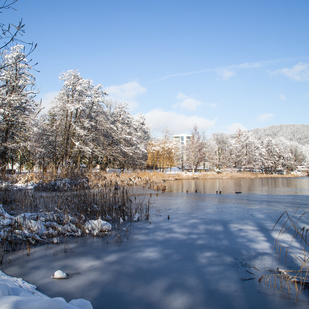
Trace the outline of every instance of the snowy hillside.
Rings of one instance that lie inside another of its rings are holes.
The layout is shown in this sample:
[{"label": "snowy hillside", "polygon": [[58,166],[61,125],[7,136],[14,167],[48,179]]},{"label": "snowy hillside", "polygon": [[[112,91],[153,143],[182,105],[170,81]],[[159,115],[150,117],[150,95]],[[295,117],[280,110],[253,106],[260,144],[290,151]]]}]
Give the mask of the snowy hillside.
[{"label": "snowy hillside", "polygon": [[308,145],[309,143],[309,125],[303,125],[305,124],[298,125],[289,124],[285,125],[278,125],[261,128],[250,130],[248,132],[253,134],[253,138],[254,137],[258,140],[264,140],[268,138],[276,139],[277,138],[282,137],[286,139],[287,140],[296,142],[302,145]]}]

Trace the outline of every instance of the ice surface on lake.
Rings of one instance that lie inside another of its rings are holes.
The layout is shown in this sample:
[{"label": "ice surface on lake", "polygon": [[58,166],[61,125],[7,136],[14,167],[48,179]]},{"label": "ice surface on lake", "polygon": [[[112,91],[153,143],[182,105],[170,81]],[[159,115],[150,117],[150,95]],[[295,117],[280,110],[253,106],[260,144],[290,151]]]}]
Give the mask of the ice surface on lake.
[{"label": "ice surface on lake", "polygon": [[[300,295],[300,300],[297,304],[258,280],[262,276],[278,268],[297,269],[299,266],[294,258],[289,256],[285,265],[285,254],[279,259],[273,246],[278,233],[272,229],[279,216],[286,210],[292,213],[299,207],[309,211],[308,195],[265,194],[267,186],[271,192],[285,190],[286,180],[259,179],[255,181],[238,180],[208,181],[173,182],[178,188],[151,198],[150,209],[150,221],[135,222],[129,231],[134,237],[122,237],[122,243],[111,235],[108,239],[91,237],[75,238],[67,238],[68,247],[58,246],[38,246],[33,248],[29,257],[23,252],[15,252],[9,265],[2,265],[3,269],[8,273],[25,278],[39,287],[41,291],[52,297],[61,296],[68,300],[80,297],[88,298],[96,309],[108,304],[110,308],[150,308],[154,309],[169,308],[189,309],[194,308],[249,308],[278,309],[307,308],[309,296],[307,292]],[[303,192],[304,187],[308,188],[308,179],[287,179],[288,182],[295,182],[297,186],[291,186],[289,192],[297,188]],[[70,280],[54,280],[49,277],[57,269],[62,269],[70,275]],[[217,189],[222,190],[222,195],[214,194]],[[236,195],[234,191],[243,191],[242,195]],[[272,183],[282,184],[279,188]],[[142,192],[150,193],[146,188]],[[170,220],[166,219],[169,213]],[[252,192],[258,190],[258,194]]]}]

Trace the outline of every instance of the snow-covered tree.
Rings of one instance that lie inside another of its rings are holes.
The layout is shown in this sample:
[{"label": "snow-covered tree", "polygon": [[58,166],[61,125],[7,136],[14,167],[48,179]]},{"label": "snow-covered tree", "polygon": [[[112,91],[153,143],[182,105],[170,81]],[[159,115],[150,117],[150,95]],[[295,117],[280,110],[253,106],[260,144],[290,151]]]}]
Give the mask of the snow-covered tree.
[{"label": "snow-covered tree", "polygon": [[35,90],[35,76],[30,72],[32,68],[27,62],[23,45],[15,45],[8,51],[4,51],[2,55],[2,62],[0,73],[0,162],[2,171],[4,171],[9,159],[15,161],[23,157],[26,152],[29,145],[29,134],[34,120],[39,110],[39,104],[34,99],[37,92]]},{"label": "snow-covered tree", "polygon": [[[15,39],[18,35],[24,32],[23,28],[25,26],[21,20],[17,25],[15,25],[11,23],[7,25],[3,23],[0,23],[0,38],[3,42],[0,46],[0,50],[1,50],[8,47]],[[3,1],[0,1],[0,13],[1,13],[5,10],[14,9],[13,6],[18,0],[13,0],[9,1],[5,0],[1,0]]]},{"label": "snow-covered tree", "polygon": [[44,172],[50,165],[55,172],[59,166],[60,162],[61,144],[61,136],[60,125],[57,120],[57,115],[51,111],[49,111],[48,115],[42,115],[37,124],[37,129],[35,133],[34,138],[35,149],[34,154],[37,166],[38,165]]},{"label": "snow-covered tree", "polygon": [[268,168],[271,172],[275,172],[277,168],[282,168],[282,166],[284,159],[283,150],[281,145],[277,140],[269,139],[268,139],[264,142],[262,142],[262,146],[264,151],[261,158],[263,167]]},{"label": "snow-covered tree", "polygon": [[185,164],[195,172],[199,165],[205,162],[207,154],[206,149],[206,138],[205,133],[198,130],[197,126],[195,126],[191,132],[191,138],[189,142],[187,144],[185,148]]},{"label": "snow-covered tree", "polygon": [[253,167],[257,167],[261,166],[260,153],[261,152],[259,143],[256,140],[252,135],[251,133],[246,132],[245,146],[246,150],[245,159],[245,165],[248,166]]},{"label": "snow-covered tree", "polygon": [[304,151],[304,146],[301,145],[296,142],[289,141],[283,138],[279,139],[281,147],[283,150],[284,161],[283,163],[285,168],[291,171],[295,170],[297,166],[303,165],[306,159],[306,157]]},{"label": "snow-covered tree", "polygon": [[[4,52],[2,51],[10,49],[15,42],[19,36],[21,36],[25,33],[24,29],[25,25],[21,19],[18,23],[14,23],[5,24],[1,22],[0,23],[0,52]],[[4,12],[6,10],[14,10],[16,9],[12,6],[19,0],[10,0],[12,1],[4,0],[0,0],[0,14]],[[27,56],[33,52],[37,45],[37,44],[27,42],[26,44],[29,48],[27,53]],[[0,64],[0,69],[4,68],[7,64],[3,63]],[[24,60],[20,58],[16,58],[15,61],[22,61]]]},{"label": "snow-covered tree", "polygon": [[230,156],[231,142],[230,138],[228,134],[218,132],[213,134],[211,139],[207,142],[207,152],[209,160],[217,169],[228,166],[230,162]]},{"label": "snow-covered tree", "polygon": [[247,153],[246,144],[246,136],[244,132],[239,129],[238,129],[232,141],[231,155],[230,159],[233,165],[233,166],[238,167],[245,166],[246,164],[246,151]]},{"label": "snow-covered tree", "polygon": [[94,87],[91,80],[86,80],[81,77],[79,72],[70,70],[61,74],[60,79],[64,82],[62,88],[56,98],[54,106],[50,110],[47,120],[50,126],[60,133],[56,136],[59,138],[58,145],[59,152],[57,156],[62,164],[75,164],[79,166],[82,156],[90,156],[97,150],[94,145],[97,141],[96,133],[99,133],[97,129],[98,124],[98,120],[102,120],[102,114],[104,114],[104,97],[106,94],[102,89],[101,85]]},{"label": "snow-covered tree", "polygon": [[143,167],[147,159],[147,145],[149,138],[149,131],[145,123],[145,119],[142,115],[138,115],[135,119],[128,111],[127,103],[123,103],[115,106],[111,112],[111,116],[113,128],[113,132],[109,139],[109,143],[107,157],[108,159],[120,168],[139,168]]},{"label": "snow-covered tree", "polygon": [[143,167],[147,158],[146,146],[149,138],[149,131],[146,126],[144,117],[140,115],[134,117],[128,112],[126,103],[113,105],[105,101],[106,94],[101,85],[94,86],[91,80],[83,79],[78,70],[61,73],[60,78],[63,82],[63,86],[56,98],[53,106],[46,117],[41,118],[39,126],[40,130],[36,139],[38,146],[37,157],[42,167],[51,164],[57,169],[61,166],[72,166],[79,167],[81,163],[87,165],[90,170],[93,165],[99,164],[103,170],[108,167],[127,168]]},{"label": "snow-covered tree", "polygon": [[179,156],[180,149],[179,148],[179,144],[174,140],[172,138],[170,131],[166,128],[163,132],[164,136],[160,138],[149,141],[147,149],[148,156],[147,163],[148,166],[152,166],[154,170],[157,166],[160,170],[164,170],[170,168],[177,165],[177,160]]}]

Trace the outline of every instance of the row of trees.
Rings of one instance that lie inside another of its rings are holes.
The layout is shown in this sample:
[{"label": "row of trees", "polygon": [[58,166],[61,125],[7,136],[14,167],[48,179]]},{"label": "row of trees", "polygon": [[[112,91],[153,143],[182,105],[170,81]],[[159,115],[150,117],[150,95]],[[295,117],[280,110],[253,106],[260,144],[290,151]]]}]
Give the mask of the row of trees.
[{"label": "row of trees", "polygon": [[301,165],[308,164],[309,160],[307,147],[294,142],[289,141],[283,138],[272,139],[271,137],[264,140],[257,140],[249,132],[245,132],[238,130],[236,134],[232,136],[220,133],[214,134],[208,143],[209,149],[213,150],[212,155],[209,156],[209,161],[220,169],[220,166],[227,167],[243,167],[247,166],[259,168],[265,168],[271,171],[275,171],[278,169],[284,169],[292,171],[298,166]]},{"label": "row of trees", "polygon": [[282,138],[257,141],[250,133],[239,131],[233,136],[221,133],[213,134],[211,138],[207,139],[205,133],[193,128],[190,142],[186,148],[180,148],[167,131],[161,139],[149,141],[150,135],[143,115],[133,116],[128,112],[126,103],[114,104],[106,100],[107,93],[103,89],[102,85],[94,86],[91,80],[82,78],[78,71],[68,71],[61,74],[60,78],[63,82],[63,86],[55,99],[53,106],[46,115],[38,117],[41,108],[39,103],[35,100],[35,78],[22,45],[15,45],[11,49],[3,51],[1,55],[0,76],[0,167],[3,172],[10,162],[13,167],[16,162],[21,168],[24,164],[31,169],[35,164],[45,170],[50,166],[55,170],[65,166],[71,166],[80,167],[81,163],[89,167],[99,164],[104,170],[107,166],[121,168],[140,168],[145,166],[145,161],[150,166],[162,169],[179,165],[195,170],[203,164],[219,169],[223,167],[241,167],[245,166],[262,167],[274,170],[281,168],[292,170],[308,161],[306,147]]},{"label": "row of trees", "polygon": [[256,168],[263,168],[269,171],[275,171],[279,169],[295,170],[297,166],[309,163],[308,146],[303,146],[295,142],[289,141],[283,138],[273,139],[268,139],[260,141],[256,140],[250,133],[239,130],[235,135],[230,135],[222,133],[215,133],[210,138],[206,138],[206,134],[196,127],[192,130],[190,142],[184,147],[175,142],[171,137],[166,136],[163,138],[151,141],[148,147],[148,165],[162,169],[178,166],[183,168],[195,170],[199,167],[203,168],[210,167],[215,169],[251,167]]},{"label": "row of trees", "polygon": [[118,104],[108,103],[105,98],[107,94],[100,85],[94,86],[90,80],[83,79],[77,70],[62,73],[60,78],[63,82],[63,86],[55,99],[55,103],[46,116],[42,117],[38,123],[38,129],[35,135],[35,161],[42,167],[52,166],[56,168],[69,165],[80,166],[81,162],[89,167],[99,164],[104,169],[108,166],[114,166],[120,168],[137,168],[143,166],[147,158],[146,148],[149,137],[149,132],[146,126],[144,117],[140,115],[134,118],[128,111],[126,103]]},{"label": "row of trees", "polygon": [[9,50],[4,50],[1,55],[0,84],[0,167],[4,171],[9,164],[19,163],[20,168],[25,164],[30,168],[37,164],[44,170],[52,166],[56,171],[59,167],[70,166],[80,167],[82,163],[89,167],[98,164],[104,169],[109,166],[121,168],[136,168],[144,166],[147,156],[146,148],[149,138],[149,131],[146,126],[144,117],[140,115],[133,117],[128,111],[126,103],[118,104],[109,103],[106,99],[107,94],[101,85],[94,86],[91,80],[82,78],[77,70],[62,73],[59,79],[63,81],[63,86],[55,99],[53,107],[49,110],[48,114],[38,117],[40,110],[40,104],[36,101],[35,80],[22,45],[15,45]]}]

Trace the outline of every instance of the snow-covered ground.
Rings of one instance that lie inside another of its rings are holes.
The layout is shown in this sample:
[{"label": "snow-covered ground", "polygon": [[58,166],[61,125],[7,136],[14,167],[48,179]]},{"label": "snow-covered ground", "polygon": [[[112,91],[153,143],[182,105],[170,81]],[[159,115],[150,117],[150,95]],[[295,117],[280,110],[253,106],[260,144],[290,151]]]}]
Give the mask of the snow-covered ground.
[{"label": "snow-covered ground", "polygon": [[11,277],[0,271],[0,309],[8,308],[6,309],[12,308],[16,309],[20,308],[39,309],[72,309],[76,308],[85,309],[91,309],[93,308],[90,302],[86,300],[82,299],[74,299],[67,303],[64,298],[59,297],[51,298],[37,291],[36,286],[32,285],[20,278]]}]

